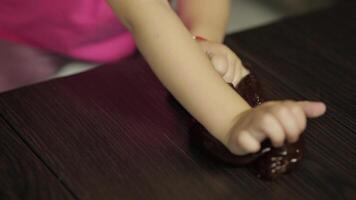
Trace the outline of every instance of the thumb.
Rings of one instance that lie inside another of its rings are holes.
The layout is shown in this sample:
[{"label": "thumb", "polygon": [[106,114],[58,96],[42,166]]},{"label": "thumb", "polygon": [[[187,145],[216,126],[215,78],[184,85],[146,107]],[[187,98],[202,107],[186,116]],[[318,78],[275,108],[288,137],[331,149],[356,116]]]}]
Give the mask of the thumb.
[{"label": "thumb", "polygon": [[215,69],[219,74],[220,76],[224,76],[228,71],[229,64],[227,59],[226,57],[219,47],[220,45],[209,42],[200,42],[199,44],[210,60]]},{"label": "thumb", "polygon": [[223,76],[227,73],[228,69],[228,63],[226,59],[223,55],[213,55],[211,59],[211,62],[217,72],[222,76]]},{"label": "thumb", "polygon": [[315,118],[319,117],[325,113],[326,109],[326,105],[324,103],[320,102],[302,101],[297,103],[301,106],[301,107],[308,118]]}]

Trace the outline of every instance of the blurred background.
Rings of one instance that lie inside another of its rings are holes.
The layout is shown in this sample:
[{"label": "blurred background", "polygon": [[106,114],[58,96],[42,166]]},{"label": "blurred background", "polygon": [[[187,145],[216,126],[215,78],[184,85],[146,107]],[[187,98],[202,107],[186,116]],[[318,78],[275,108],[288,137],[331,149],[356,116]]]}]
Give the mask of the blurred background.
[{"label": "blurred background", "polygon": [[[283,17],[297,15],[309,12],[315,10],[324,8],[331,5],[335,0],[232,0],[231,15],[230,21],[228,29],[228,33],[237,32],[252,28],[271,23]],[[73,63],[69,63],[59,71],[56,77],[58,77],[70,75],[88,70],[98,65],[94,63],[86,63],[77,62]]]},{"label": "blurred background", "polygon": [[230,22],[228,29],[228,33],[240,31],[270,23],[284,17],[288,16],[297,15],[309,12],[315,10],[324,8],[331,5],[336,0],[232,0],[232,6]]}]

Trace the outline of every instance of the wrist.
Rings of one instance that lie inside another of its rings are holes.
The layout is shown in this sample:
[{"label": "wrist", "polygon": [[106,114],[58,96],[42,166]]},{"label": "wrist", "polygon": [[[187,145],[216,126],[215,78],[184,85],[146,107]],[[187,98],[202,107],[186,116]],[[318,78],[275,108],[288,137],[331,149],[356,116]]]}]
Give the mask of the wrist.
[{"label": "wrist", "polygon": [[226,146],[228,146],[230,138],[233,133],[233,129],[234,130],[239,126],[239,122],[251,109],[250,105],[236,104],[235,103],[236,109],[233,109],[233,107],[230,107],[230,108],[232,112],[220,112],[222,113],[218,114],[222,116],[217,116],[216,120],[213,121],[208,125],[204,127],[217,139],[223,144]]},{"label": "wrist", "polygon": [[221,43],[223,42],[225,35],[225,33],[223,32],[220,33],[212,31],[206,30],[195,30],[191,29],[190,31],[192,34],[193,35],[201,36],[205,38],[207,41]]}]

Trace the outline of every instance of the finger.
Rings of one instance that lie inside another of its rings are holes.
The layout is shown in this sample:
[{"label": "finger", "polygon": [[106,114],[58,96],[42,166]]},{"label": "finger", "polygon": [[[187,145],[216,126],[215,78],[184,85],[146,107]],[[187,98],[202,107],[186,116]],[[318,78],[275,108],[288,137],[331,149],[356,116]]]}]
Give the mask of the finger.
[{"label": "finger", "polygon": [[288,105],[287,107],[286,103],[282,103],[282,106],[281,104],[274,106],[271,110],[272,113],[279,122],[284,131],[285,135],[286,139],[287,138],[288,142],[289,140],[294,141],[298,139],[301,132],[299,126],[298,127],[298,122],[294,114],[290,111]]},{"label": "finger", "polygon": [[232,55],[228,53],[224,53],[225,57],[226,61],[227,59],[227,65],[228,63],[227,67],[228,67],[226,74],[223,77],[224,80],[228,83],[232,83],[233,79],[234,80],[236,69],[235,67],[236,59],[234,59]]},{"label": "finger", "polygon": [[241,79],[250,73],[249,70],[246,69],[241,60],[236,54],[234,54],[237,60],[236,62],[236,66],[237,64],[240,68],[240,75]]},{"label": "finger", "polygon": [[240,78],[236,80],[235,79],[233,83],[234,85],[235,88],[243,78],[247,76],[250,72],[242,65],[241,64],[240,70],[241,68],[240,73],[241,73],[239,77]]},{"label": "finger", "polygon": [[223,77],[224,80],[228,83],[232,83],[234,79],[235,75],[236,67],[235,68],[236,59],[235,59],[230,56],[225,56],[225,60],[226,58],[228,63],[228,68],[227,72]]},{"label": "finger", "polygon": [[210,59],[216,70],[222,77],[227,83],[232,83],[233,80],[235,75],[235,67],[234,67],[236,60],[235,55],[230,49],[225,46],[220,44],[210,43],[201,43],[202,47]]},{"label": "finger", "polygon": [[224,55],[214,55],[211,57],[211,61],[213,65],[215,70],[218,72],[221,77],[222,77],[227,73],[228,69],[228,63]]},{"label": "finger", "polygon": [[231,150],[232,153],[238,155],[245,155],[245,154],[258,152],[261,147],[259,142],[246,131],[241,132],[243,133],[238,134],[238,135],[235,140]]},{"label": "finger", "polygon": [[306,117],[303,110],[299,105],[294,102],[290,101],[287,101],[285,105],[289,107],[289,109],[294,116],[297,122],[297,123],[299,130],[300,133],[299,133],[298,137],[290,137],[288,134],[287,138],[290,143],[293,143],[297,141],[301,133],[305,130],[306,126]]},{"label": "finger", "polygon": [[233,79],[232,83],[234,87],[235,88],[236,88],[241,79],[240,74],[239,73],[235,71],[234,81]]},{"label": "finger", "polygon": [[247,70],[244,66],[242,69],[242,78],[246,76],[250,73],[249,70]]},{"label": "finger", "polygon": [[302,101],[297,103],[300,105],[304,112],[307,117],[312,118],[316,118],[322,115],[326,112],[326,105],[324,103],[320,102]]},{"label": "finger", "polygon": [[235,88],[241,80],[242,78],[243,68],[244,68],[241,63],[241,61],[237,58],[236,57],[235,68],[235,76],[233,82],[232,80],[232,84],[234,85]]},{"label": "finger", "polygon": [[264,135],[268,137],[272,143],[273,146],[275,147],[279,147],[283,145],[285,140],[285,133],[284,129],[279,121],[274,115],[270,114],[265,114],[262,118],[262,119],[261,125],[259,131],[262,131]]}]

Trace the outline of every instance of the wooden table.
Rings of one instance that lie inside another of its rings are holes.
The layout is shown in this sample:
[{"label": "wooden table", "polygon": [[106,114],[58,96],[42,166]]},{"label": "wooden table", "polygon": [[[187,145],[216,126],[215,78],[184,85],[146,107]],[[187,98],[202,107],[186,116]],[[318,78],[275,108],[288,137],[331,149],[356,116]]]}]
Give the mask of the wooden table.
[{"label": "wooden table", "polygon": [[257,73],[269,99],[300,99],[323,100],[328,106],[328,112],[323,118],[311,121],[306,132],[306,157],[297,171],[274,182],[268,182],[257,179],[247,168],[236,168],[219,163],[206,156],[203,151],[190,142],[189,131],[189,116],[182,108],[173,103],[167,92],[153,74],[143,59],[138,55],[118,63],[107,65],[86,73],[30,86],[0,95],[0,199],[270,199],[356,199],[356,106],[355,102],[356,94],[356,21],[355,14],[356,4],[352,1],[335,6],[331,9],[281,21],[275,24],[227,36],[226,43],[242,57],[245,63]]}]

